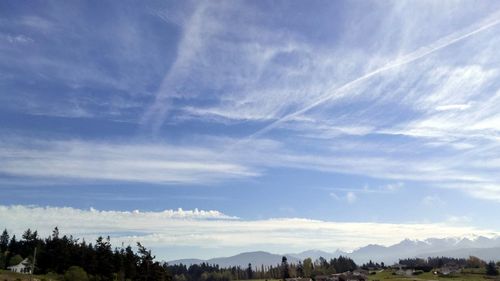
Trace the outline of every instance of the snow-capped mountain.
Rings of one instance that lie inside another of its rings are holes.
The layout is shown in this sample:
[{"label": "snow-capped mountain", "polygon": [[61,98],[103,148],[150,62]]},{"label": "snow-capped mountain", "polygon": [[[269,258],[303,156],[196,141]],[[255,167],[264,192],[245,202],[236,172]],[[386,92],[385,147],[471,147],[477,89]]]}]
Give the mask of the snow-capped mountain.
[{"label": "snow-capped mountain", "polygon": [[[496,236],[490,238],[481,236],[470,238],[431,238],[424,240],[414,240],[406,239],[396,244],[389,246],[385,246],[373,244],[362,247],[351,252],[346,252],[338,250],[334,252],[328,252],[320,250],[310,250],[298,253],[286,254],[285,255],[290,263],[297,263],[307,258],[311,258],[315,260],[322,257],[328,260],[340,256],[347,256],[351,258],[356,262],[360,264],[365,263],[371,260],[375,262],[383,262],[387,264],[392,264],[403,258],[440,256],[459,257],[467,258],[468,256],[473,255],[485,260],[500,260],[500,237]],[[187,265],[205,262],[211,264],[218,264],[223,267],[232,266],[237,266],[246,267],[250,263],[255,266],[265,265],[266,266],[279,264],[283,255],[270,253],[261,251],[243,253],[229,257],[215,258],[206,260],[192,259],[176,260],[168,262],[171,264],[177,264],[182,263]]]}]

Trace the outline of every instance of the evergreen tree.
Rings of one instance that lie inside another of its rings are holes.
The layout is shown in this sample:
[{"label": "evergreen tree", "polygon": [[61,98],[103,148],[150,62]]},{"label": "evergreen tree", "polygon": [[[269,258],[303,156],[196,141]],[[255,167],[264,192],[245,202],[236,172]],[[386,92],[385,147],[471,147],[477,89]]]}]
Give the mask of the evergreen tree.
[{"label": "evergreen tree", "polygon": [[115,272],[113,265],[112,252],[110,240],[109,235],[106,239],[99,237],[96,242],[95,249],[97,260],[97,266],[96,271],[97,275],[101,277],[102,280],[112,280],[113,278],[112,273]]},{"label": "evergreen tree", "polygon": [[287,259],[284,255],[282,258],[281,268],[282,272],[282,279],[285,280],[285,279],[290,278],[289,267],[287,260]]},{"label": "evergreen tree", "polygon": [[8,249],[9,239],[9,235],[6,229],[5,228],[0,237],[0,251],[2,254]]},{"label": "evergreen tree", "polygon": [[251,263],[248,264],[247,273],[247,279],[253,279],[253,274],[252,267]]},{"label": "evergreen tree", "polygon": [[137,244],[138,248],[139,260],[139,276],[141,280],[149,281],[153,280],[151,278],[151,271],[153,263],[154,256],[151,255],[151,251],[148,251],[142,244],[138,242]]},{"label": "evergreen tree", "polygon": [[499,275],[499,272],[497,268],[496,269],[496,264],[492,261],[490,261],[486,266],[486,274],[490,276],[495,276]]},{"label": "evergreen tree", "polygon": [[298,266],[297,264],[296,273],[297,277],[301,277],[300,278],[304,277],[304,273],[303,266],[301,261],[300,260]]},{"label": "evergreen tree", "polygon": [[52,239],[55,240],[59,239],[59,230],[57,226],[56,226],[53,231],[52,235]]}]

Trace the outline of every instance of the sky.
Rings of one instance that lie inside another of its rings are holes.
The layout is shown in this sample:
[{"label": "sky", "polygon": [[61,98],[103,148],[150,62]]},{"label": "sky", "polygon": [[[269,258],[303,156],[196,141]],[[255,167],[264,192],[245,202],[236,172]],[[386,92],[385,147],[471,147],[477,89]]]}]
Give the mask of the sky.
[{"label": "sky", "polygon": [[6,1],[0,3],[0,227],[19,235],[27,228],[36,229],[45,237],[57,225],[61,232],[91,240],[100,235],[110,235],[115,247],[140,241],[161,259],[208,258],[258,250],[285,253],[314,249],[351,250],[372,243],[387,245],[406,239],[423,239],[432,237],[491,236],[500,234],[500,172],[500,1],[77,1]]}]

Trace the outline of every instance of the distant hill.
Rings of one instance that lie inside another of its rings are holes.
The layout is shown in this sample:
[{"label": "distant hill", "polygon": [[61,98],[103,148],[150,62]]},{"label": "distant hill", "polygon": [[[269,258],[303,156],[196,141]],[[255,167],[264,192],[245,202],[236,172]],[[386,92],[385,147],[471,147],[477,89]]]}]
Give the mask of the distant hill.
[{"label": "distant hill", "polygon": [[[373,244],[365,246],[351,252],[336,251],[332,253],[319,250],[310,250],[299,253],[284,254],[290,263],[297,263],[309,257],[315,260],[322,257],[328,260],[337,257],[341,255],[350,257],[358,264],[366,263],[370,260],[390,264],[397,262],[400,258],[429,257],[443,256],[460,258],[461,257],[466,258],[471,255],[476,256],[487,261],[492,260],[500,260],[500,237],[489,238],[480,236],[473,239],[465,238],[432,238],[424,240],[412,240],[406,239],[396,244],[389,246],[384,246]],[[186,265],[197,264],[204,262],[211,264],[217,264],[223,267],[234,266],[246,267],[250,263],[254,266],[266,266],[279,264],[283,255],[270,253],[262,251],[243,253],[229,257],[214,258],[207,260],[192,259],[176,260],[168,262],[170,264],[177,264],[181,263]]]},{"label": "distant hill", "polygon": [[200,259],[181,259],[177,260],[173,260],[168,262],[168,264],[182,264],[188,266],[195,264],[200,264],[207,261]]},{"label": "distant hill", "polygon": [[[489,238],[480,236],[474,239],[462,238],[432,238],[421,241],[419,240],[412,240],[406,239],[397,244],[386,247],[378,245],[368,245],[352,252],[353,253],[346,254],[358,263],[364,263],[370,260],[381,262],[382,261],[388,264],[396,262],[401,258],[422,257],[440,256],[461,257],[467,258],[471,253],[483,253],[486,257],[487,250],[493,248],[500,247],[500,237]],[[500,260],[500,251],[495,255],[489,255],[488,259]]]},{"label": "distant hill", "polygon": [[293,254],[286,254],[289,256],[294,257],[299,260],[303,260],[307,258],[310,258],[314,260],[319,259],[317,258],[322,257],[328,260],[330,259],[339,257],[341,255],[348,255],[348,253],[338,250],[332,253],[319,250],[310,250],[299,253]]},{"label": "distant hill", "polygon": [[[280,264],[282,259],[283,255],[273,254],[267,252],[261,251],[254,252],[247,252],[239,254],[234,256],[226,257],[214,258],[206,260],[194,259],[185,259],[170,261],[167,263],[172,264],[179,264],[181,263],[187,265],[195,264],[199,264],[204,262],[210,264],[217,264],[222,267],[239,266],[245,268],[250,263],[255,267],[259,267],[262,265],[268,266],[271,265],[276,265]],[[286,255],[289,263],[298,263],[299,259],[290,255]]]}]

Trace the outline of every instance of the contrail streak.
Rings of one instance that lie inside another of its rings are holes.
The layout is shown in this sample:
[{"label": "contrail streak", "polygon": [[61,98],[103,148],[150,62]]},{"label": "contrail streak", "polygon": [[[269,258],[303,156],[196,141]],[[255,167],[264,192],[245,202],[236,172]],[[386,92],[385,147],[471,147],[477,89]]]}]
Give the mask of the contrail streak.
[{"label": "contrail streak", "polygon": [[[304,113],[326,102],[331,99],[339,96],[338,94],[345,93],[350,88],[383,72],[408,64],[431,54],[474,35],[488,29],[500,24],[500,18],[493,21],[480,26],[480,27],[461,35],[456,32],[442,38],[429,45],[422,47],[415,51],[395,60],[390,62],[384,66],[370,72],[349,82],[338,88],[332,90],[330,89],[324,94],[308,105],[301,109],[284,116],[245,138],[237,142],[235,145],[248,141],[258,136],[270,131],[278,126],[278,125]],[[497,12],[493,18],[498,16]]]}]

